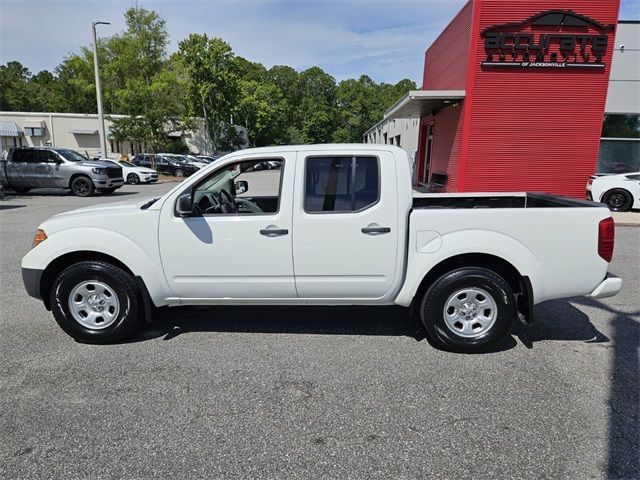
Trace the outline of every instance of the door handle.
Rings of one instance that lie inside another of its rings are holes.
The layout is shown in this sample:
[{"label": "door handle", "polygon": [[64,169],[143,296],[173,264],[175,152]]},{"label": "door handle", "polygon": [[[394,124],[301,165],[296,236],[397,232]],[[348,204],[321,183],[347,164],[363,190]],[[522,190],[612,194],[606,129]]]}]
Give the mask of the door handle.
[{"label": "door handle", "polygon": [[391,232],[391,228],[389,227],[365,227],[360,230],[364,234],[373,236],[377,235],[386,234]]},{"label": "door handle", "polygon": [[276,237],[286,235],[288,234],[288,229],[267,228],[265,229],[261,229],[259,234],[269,237]]}]

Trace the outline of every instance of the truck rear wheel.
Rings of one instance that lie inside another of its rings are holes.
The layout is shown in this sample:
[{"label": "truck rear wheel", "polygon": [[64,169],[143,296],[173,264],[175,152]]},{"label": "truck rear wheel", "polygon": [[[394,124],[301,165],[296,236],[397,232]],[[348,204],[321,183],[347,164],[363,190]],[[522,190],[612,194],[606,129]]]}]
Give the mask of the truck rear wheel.
[{"label": "truck rear wheel", "polygon": [[103,261],[84,261],[72,265],[60,273],[56,279],[51,290],[50,302],[55,319],[61,328],[77,341],[87,343],[108,344],[122,341],[131,335],[139,325],[138,310],[139,300],[138,287],[130,274],[115,266]]},{"label": "truck rear wheel", "polygon": [[500,276],[494,272],[483,268],[462,268],[450,272],[442,276],[428,289],[423,298],[421,306],[421,319],[431,339],[439,346],[448,350],[465,353],[478,353],[494,349],[507,339],[517,318],[517,307],[514,294],[508,283]]},{"label": "truck rear wheel", "polygon": [[71,183],[71,189],[73,194],[80,197],[86,197],[90,196],[94,193],[95,187],[91,179],[85,176],[77,176]]}]

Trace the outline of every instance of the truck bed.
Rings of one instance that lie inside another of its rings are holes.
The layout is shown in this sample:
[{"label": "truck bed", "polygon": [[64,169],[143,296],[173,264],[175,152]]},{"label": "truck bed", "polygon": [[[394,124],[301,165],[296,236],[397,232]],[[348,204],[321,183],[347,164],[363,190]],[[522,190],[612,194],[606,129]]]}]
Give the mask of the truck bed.
[{"label": "truck bed", "polygon": [[539,208],[584,207],[602,207],[598,204],[590,201],[557,196],[551,194],[523,192],[524,193],[509,193],[465,194],[452,193],[448,194],[418,194],[413,196],[413,209],[470,209],[493,208]]}]

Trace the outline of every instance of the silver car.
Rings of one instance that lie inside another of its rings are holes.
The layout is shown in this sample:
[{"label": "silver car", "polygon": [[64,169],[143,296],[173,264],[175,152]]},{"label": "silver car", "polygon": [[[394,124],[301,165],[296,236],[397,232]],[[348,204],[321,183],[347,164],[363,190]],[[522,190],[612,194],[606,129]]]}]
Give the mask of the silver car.
[{"label": "silver car", "polygon": [[123,176],[121,167],[106,162],[90,159],[73,150],[60,148],[34,147],[17,147],[10,149],[7,160],[0,165],[0,182],[3,187],[12,189],[18,193],[23,194],[34,188],[62,188],[69,189],[77,196],[85,197],[92,195],[96,191],[106,194],[112,193],[124,184]]}]

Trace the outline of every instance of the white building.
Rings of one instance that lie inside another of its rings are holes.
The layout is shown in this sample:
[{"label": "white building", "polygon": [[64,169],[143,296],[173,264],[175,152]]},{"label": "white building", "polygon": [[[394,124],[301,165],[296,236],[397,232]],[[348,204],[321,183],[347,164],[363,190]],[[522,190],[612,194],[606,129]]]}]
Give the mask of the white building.
[{"label": "white building", "polygon": [[[0,112],[0,150],[5,159],[9,148],[16,146],[47,146],[74,149],[91,157],[100,156],[99,122],[97,114],[62,113],[7,112]],[[113,123],[109,118],[113,119],[126,118],[122,115],[107,115],[105,119],[105,126],[107,133],[107,156],[114,159],[146,152],[149,148],[144,143],[136,140],[118,141],[109,138],[109,131]],[[184,142],[193,154],[212,154],[212,148],[203,125],[194,131],[180,132],[169,132],[168,137],[175,140]],[[246,141],[248,136],[246,128],[235,126]]]}]

